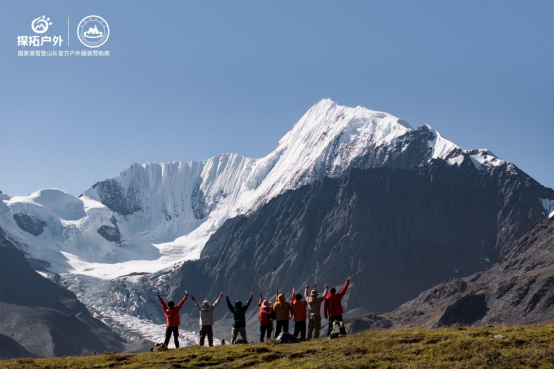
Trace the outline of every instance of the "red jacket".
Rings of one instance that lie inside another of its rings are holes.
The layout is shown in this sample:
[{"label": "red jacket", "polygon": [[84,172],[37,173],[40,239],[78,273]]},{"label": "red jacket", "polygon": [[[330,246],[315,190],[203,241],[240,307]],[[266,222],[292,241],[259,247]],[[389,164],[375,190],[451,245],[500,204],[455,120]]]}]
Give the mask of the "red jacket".
[{"label": "red jacket", "polygon": [[160,298],[159,300],[162,306],[166,319],[168,328],[169,327],[176,326],[180,325],[180,316],[179,312],[180,312],[182,306],[187,299],[188,296],[185,296],[177,305],[177,306],[171,309],[167,307],[167,306],[164,301]]},{"label": "red jacket", "polygon": [[344,311],[341,302],[342,297],[344,296],[349,286],[349,282],[347,281],[342,289],[339,293],[333,294],[329,294],[325,297],[324,312],[324,316],[326,319],[331,317],[335,317],[342,314]]}]

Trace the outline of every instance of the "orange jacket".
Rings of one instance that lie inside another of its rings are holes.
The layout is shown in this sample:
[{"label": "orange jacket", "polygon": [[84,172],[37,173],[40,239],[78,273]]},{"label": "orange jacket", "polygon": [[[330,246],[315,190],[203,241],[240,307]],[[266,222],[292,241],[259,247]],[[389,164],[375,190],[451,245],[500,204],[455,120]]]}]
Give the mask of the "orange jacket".
[{"label": "orange jacket", "polygon": [[167,326],[169,327],[176,326],[180,325],[180,316],[179,312],[180,312],[182,306],[187,299],[188,296],[185,296],[177,305],[176,307],[172,308],[173,309],[168,308],[164,301],[160,298],[159,300],[162,306],[166,318]]},{"label": "orange jacket", "polygon": [[276,321],[279,321],[290,320],[290,314],[292,314],[293,313],[292,306],[287,302],[284,294],[279,294],[276,302],[273,306],[273,310],[275,311],[276,319]]},{"label": "orange jacket", "polygon": [[295,299],[295,294],[293,293],[291,298],[291,302],[293,310],[294,320],[296,322],[305,321],[306,319],[306,308],[308,304],[305,300],[299,300]]}]

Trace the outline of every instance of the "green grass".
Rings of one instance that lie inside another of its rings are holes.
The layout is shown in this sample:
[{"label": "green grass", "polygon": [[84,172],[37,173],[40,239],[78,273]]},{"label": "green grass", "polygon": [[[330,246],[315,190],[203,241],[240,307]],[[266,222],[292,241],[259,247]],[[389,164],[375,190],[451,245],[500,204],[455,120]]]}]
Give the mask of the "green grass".
[{"label": "green grass", "polygon": [[[223,368],[361,368],[554,368],[554,325],[531,325],[527,326],[507,326],[471,328],[423,329],[401,329],[369,331],[334,340],[323,339],[299,344],[279,344],[274,341],[265,344],[229,345],[214,348],[188,347],[161,353],[125,354],[106,354],[95,356],[59,358],[55,359],[23,359],[0,362],[0,368],[186,368],[218,367]],[[494,335],[502,335],[507,338],[497,339]]]}]

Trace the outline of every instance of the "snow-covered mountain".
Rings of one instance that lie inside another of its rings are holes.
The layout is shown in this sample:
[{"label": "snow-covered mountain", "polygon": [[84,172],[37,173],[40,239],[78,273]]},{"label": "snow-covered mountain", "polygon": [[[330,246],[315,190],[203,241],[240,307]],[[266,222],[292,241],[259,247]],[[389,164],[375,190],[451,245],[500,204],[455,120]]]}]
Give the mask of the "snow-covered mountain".
[{"label": "snow-covered mountain", "polygon": [[[354,167],[391,167],[414,168],[439,159],[451,166],[459,166],[467,160],[478,170],[513,170],[513,166],[499,159],[488,150],[463,150],[426,125],[415,128],[392,115],[360,107],[352,108],[324,99],[314,105],[280,141],[276,149],[264,158],[253,159],[234,154],[223,154],[200,162],[153,164],[134,164],[114,178],[96,183],[78,198],[57,189],[42,190],[28,196],[12,196],[0,194],[0,224],[7,232],[11,240],[32,259],[40,260],[45,269],[58,273],[75,273],[110,279],[131,273],[152,272],[168,267],[180,261],[197,258],[208,239],[226,220],[239,214],[248,214],[286,190],[294,189],[324,177],[339,177]],[[545,215],[553,215],[554,199],[544,198]]]}]

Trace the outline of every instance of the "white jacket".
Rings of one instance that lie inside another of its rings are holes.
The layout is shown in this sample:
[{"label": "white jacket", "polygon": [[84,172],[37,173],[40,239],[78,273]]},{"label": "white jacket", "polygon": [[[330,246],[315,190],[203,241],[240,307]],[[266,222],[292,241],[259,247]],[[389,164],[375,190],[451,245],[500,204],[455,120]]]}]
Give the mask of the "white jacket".
[{"label": "white jacket", "polygon": [[199,322],[200,326],[204,326],[213,325],[214,321],[213,320],[213,315],[214,309],[217,307],[222,297],[221,295],[213,304],[207,307],[198,303],[198,300],[195,300],[195,305],[198,309],[200,311],[200,315]]}]

